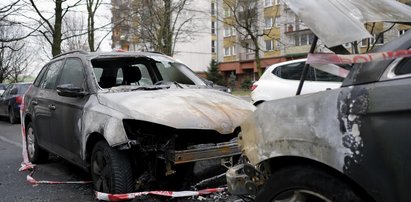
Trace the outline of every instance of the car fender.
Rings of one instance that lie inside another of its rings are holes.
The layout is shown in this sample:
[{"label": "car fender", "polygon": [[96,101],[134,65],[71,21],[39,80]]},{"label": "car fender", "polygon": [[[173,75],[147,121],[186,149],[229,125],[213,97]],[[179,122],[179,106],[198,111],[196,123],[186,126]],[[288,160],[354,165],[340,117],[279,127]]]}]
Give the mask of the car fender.
[{"label": "car fender", "polygon": [[124,119],[124,114],[100,104],[99,103],[95,95],[92,95],[84,107],[82,120],[79,120],[78,124],[82,124],[83,142],[82,148],[83,148],[82,155],[84,159],[86,156],[86,143],[88,139],[91,134],[96,133],[103,135],[108,144],[113,147],[127,143],[129,140],[124,129],[122,120]]},{"label": "car fender", "polygon": [[[281,156],[297,156],[316,160],[332,167],[342,172],[346,169],[345,161],[355,162],[356,158],[362,154],[358,153],[362,143],[358,128],[360,119],[354,113],[361,112],[360,108],[365,108],[368,106],[356,106],[355,105],[346,106],[344,99],[350,96],[352,89],[348,88],[338,89],[283,99],[264,102],[257,109],[241,126],[242,131],[239,142],[243,152],[248,158],[252,164],[256,165],[268,159]],[[362,103],[364,102],[353,102],[351,103]],[[360,109],[351,110],[356,107]]]}]

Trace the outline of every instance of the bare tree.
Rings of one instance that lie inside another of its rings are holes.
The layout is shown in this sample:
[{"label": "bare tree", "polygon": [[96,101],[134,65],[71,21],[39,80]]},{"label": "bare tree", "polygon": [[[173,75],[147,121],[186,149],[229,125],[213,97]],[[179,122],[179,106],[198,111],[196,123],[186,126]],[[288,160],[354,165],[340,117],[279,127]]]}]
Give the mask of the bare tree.
[{"label": "bare tree", "polygon": [[[193,16],[182,16],[183,12],[187,11],[186,5],[187,6],[191,0],[140,0],[138,1],[134,1],[132,9],[132,13],[137,19],[138,24],[131,32],[138,37],[139,44],[146,50],[152,50],[172,56],[174,53],[175,43],[188,34],[190,29],[186,28],[193,19]],[[136,22],[125,22],[131,24]]]},{"label": "bare tree", "polygon": [[[27,54],[30,52],[26,49],[25,44],[21,39],[17,41],[7,42],[0,42],[1,49],[0,50],[0,83],[2,83],[6,80],[13,82],[18,82],[24,79],[23,75],[26,71],[28,66],[31,60],[31,55]],[[18,34],[20,30],[14,28],[6,27],[0,27],[0,37],[9,39],[13,38],[17,38]]]},{"label": "bare tree", "polygon": [[[258,75],[259,78],[262,73],[261,65],[260,52],[262,49],[260,43],[260,39],[265,36],[270,36],[271,29],[267,31],[263,29],[263,22],[262,15],[260,15],[258,9],[262,7],[263,1],[257,0],[223,0],[223,4],[228,9],[223,12],[218,14],[218,20],[223,22],[227,26],[233,27],[238,34],[239,35],[237,41],[239,45],[246,49],[253,51]],[[246,41],[251,41],[252,45],[250,47]],[[275,17],[271,23],[275,24]],[[274,14],[277,16],[278,13]]]},{"label": "bare tree", "polygon": [[[29,0],[31,5],[39,17],[40,17],[39,24],[43,25],[43,29],[36,30],[41,33],[41,34],[46,40],[50,44],[51,48],[52,55],[55,56],[61,53],[61,45],[63,41],[76,36],[69,36],[63,37],[62,31],[63,19],[70,9],[79,5],[81,0],[77,1],[71,5],[65,5],[63,8],[63,4],[67,0],[54,0],[55,5],[53,15],[50,19],[44,16],[42,11],[40,11],[37,5],[33,0]],[[51,22],[52,19],[54,19],[54,23]]]},{"label": "bare tree", "polygon": [[102,2],[102,0],[86,0],[87,5],[88,21],[87,27],[88,35],[88,42],[90,50],[91,51],[95,51],[95,28],[95,17],[97,9],[101,6]]},{"label": "bare tree", "polygon": [[[66,16],[63,21],[63,38],[67,38],[62,43],[62,51],[65,52],[73,50],[82,50],[87,51],[89,50],[88,43],[88,39],[86,35],[83,33],[87,33],[87,29],[86,26],[87,26],[84,21],[84,16],[81,14],[75,13],[71,13]],[[73,37],[68,37],[71,36]]]}]

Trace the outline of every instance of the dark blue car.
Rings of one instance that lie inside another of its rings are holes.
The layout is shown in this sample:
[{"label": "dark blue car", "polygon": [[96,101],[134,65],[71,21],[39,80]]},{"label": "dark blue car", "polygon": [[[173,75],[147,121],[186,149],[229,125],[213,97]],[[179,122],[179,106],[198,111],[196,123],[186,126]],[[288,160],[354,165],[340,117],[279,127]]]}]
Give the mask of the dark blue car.
[{"label": "dark blue car", "polygon": [[0,116],[8,117],[11,124],[18,123],[20,118],[20,106],[22,102],[24,93],[26,92],[29,87],[30,87],[31,83],[12,83],[14,84],[9,84],[3,94],[1,95],[0,100]]}]

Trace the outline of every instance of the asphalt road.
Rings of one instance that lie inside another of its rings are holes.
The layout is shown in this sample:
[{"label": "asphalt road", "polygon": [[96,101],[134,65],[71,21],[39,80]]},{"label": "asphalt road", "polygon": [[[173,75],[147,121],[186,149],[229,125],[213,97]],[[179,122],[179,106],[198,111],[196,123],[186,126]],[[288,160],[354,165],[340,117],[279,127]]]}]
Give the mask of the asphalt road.
[{"label": "asphalt road", "polygon": [[[30,185],[26,180],[26,176],[29,174],[28,171],[20,172],[18,170],[22,161],[22,151],[20,125],[18,124],[12,125],[1,119],[0,124],[0,201],[94,201],[94,194],[91,185],[68,184],[58,185],[42,184],[35,186]],[[49,162],[46,164],[38,165],[33,176],[36,180],[51,180],[68,181],[87,180],[89,177],[87,173],[57,157],[51,157]]]},{"label": "asphalt road", "polygon": [[[23,159],[22,156],[21,129],[19,124],[12,125],[5,120],[0,120],[0,202],[5,201],[95,201],[94,194],[91,184],[41,184],[33,186],[27,182],[26,177],[29,173],[28,171],[20,172],[18,170]],[[48,162],[43,164],[37,165],[33,177],[37,180],[68,181],[75,181],[90,180],[89,174],[75,166],[56,156],[51,156]],[[219,193],[199,198],[167,200],[168,201],[199,201],[199,199],[203,201],[234,201],[239,202],[244,201],[237,197],[231,196],[227,193]],[[149,196],[133,200],[134,201],[163,201],[166,199]]]}]

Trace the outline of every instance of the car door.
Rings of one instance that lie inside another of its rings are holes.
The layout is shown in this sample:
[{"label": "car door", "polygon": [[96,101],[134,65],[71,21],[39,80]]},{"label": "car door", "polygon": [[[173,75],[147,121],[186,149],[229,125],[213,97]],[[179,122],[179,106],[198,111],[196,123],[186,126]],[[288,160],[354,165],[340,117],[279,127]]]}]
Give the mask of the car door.
[{"label": "car door", "polygon": [[397,59],[389,65],[380,80],[376,83],[361,85],[358,87],[366,89],[360,93],[350,94],[354,100],[361,100],[368,103],[367,111],[358,113],[361,118],[359,125],[362,144],[360,144],[359,153],[355,160],[360,164],[357,166],[352,166],[349,172],[356,179],[360,182],[365,184],[363,187],[369,188],[373,195],[377,195],[382,201],[410,201],[411,197],[408,192],[411,185],[411,154],[410,150],[411,140],[411,58]]},{"label": "car door", "polygon": [[38,144],[50,151],[57,153],[57,151],[54,143],[56,140],[54,135],[56,128],[52,123],[52,114],[54,110],[51,104],[52,100],[56,99],[57,93],[55,89],[56,83],[62,67],[63,60],[58,60],[49,64],[47,70],[44,74],[38,86],[33,88],[32,97],[29,104],[33,113],[33,121],[34,127],[37,133],[38,140]]},{"label": "car door", "polygon": [[[83,108],[88,99],[88,96],[76,97],[70,97],[60,95],[50,103],[54,108],[52,115],[52,121],[55,128],[55,143],[58,147],[59,153],[65,158],[75,163],[81,163],[82,133],[82,121]],[[63,67],[57,86],[70,84],[76,87],[80,87],[86,92],[88,88],[86,83],[84,66],[80,58],[67,58]]]}]

